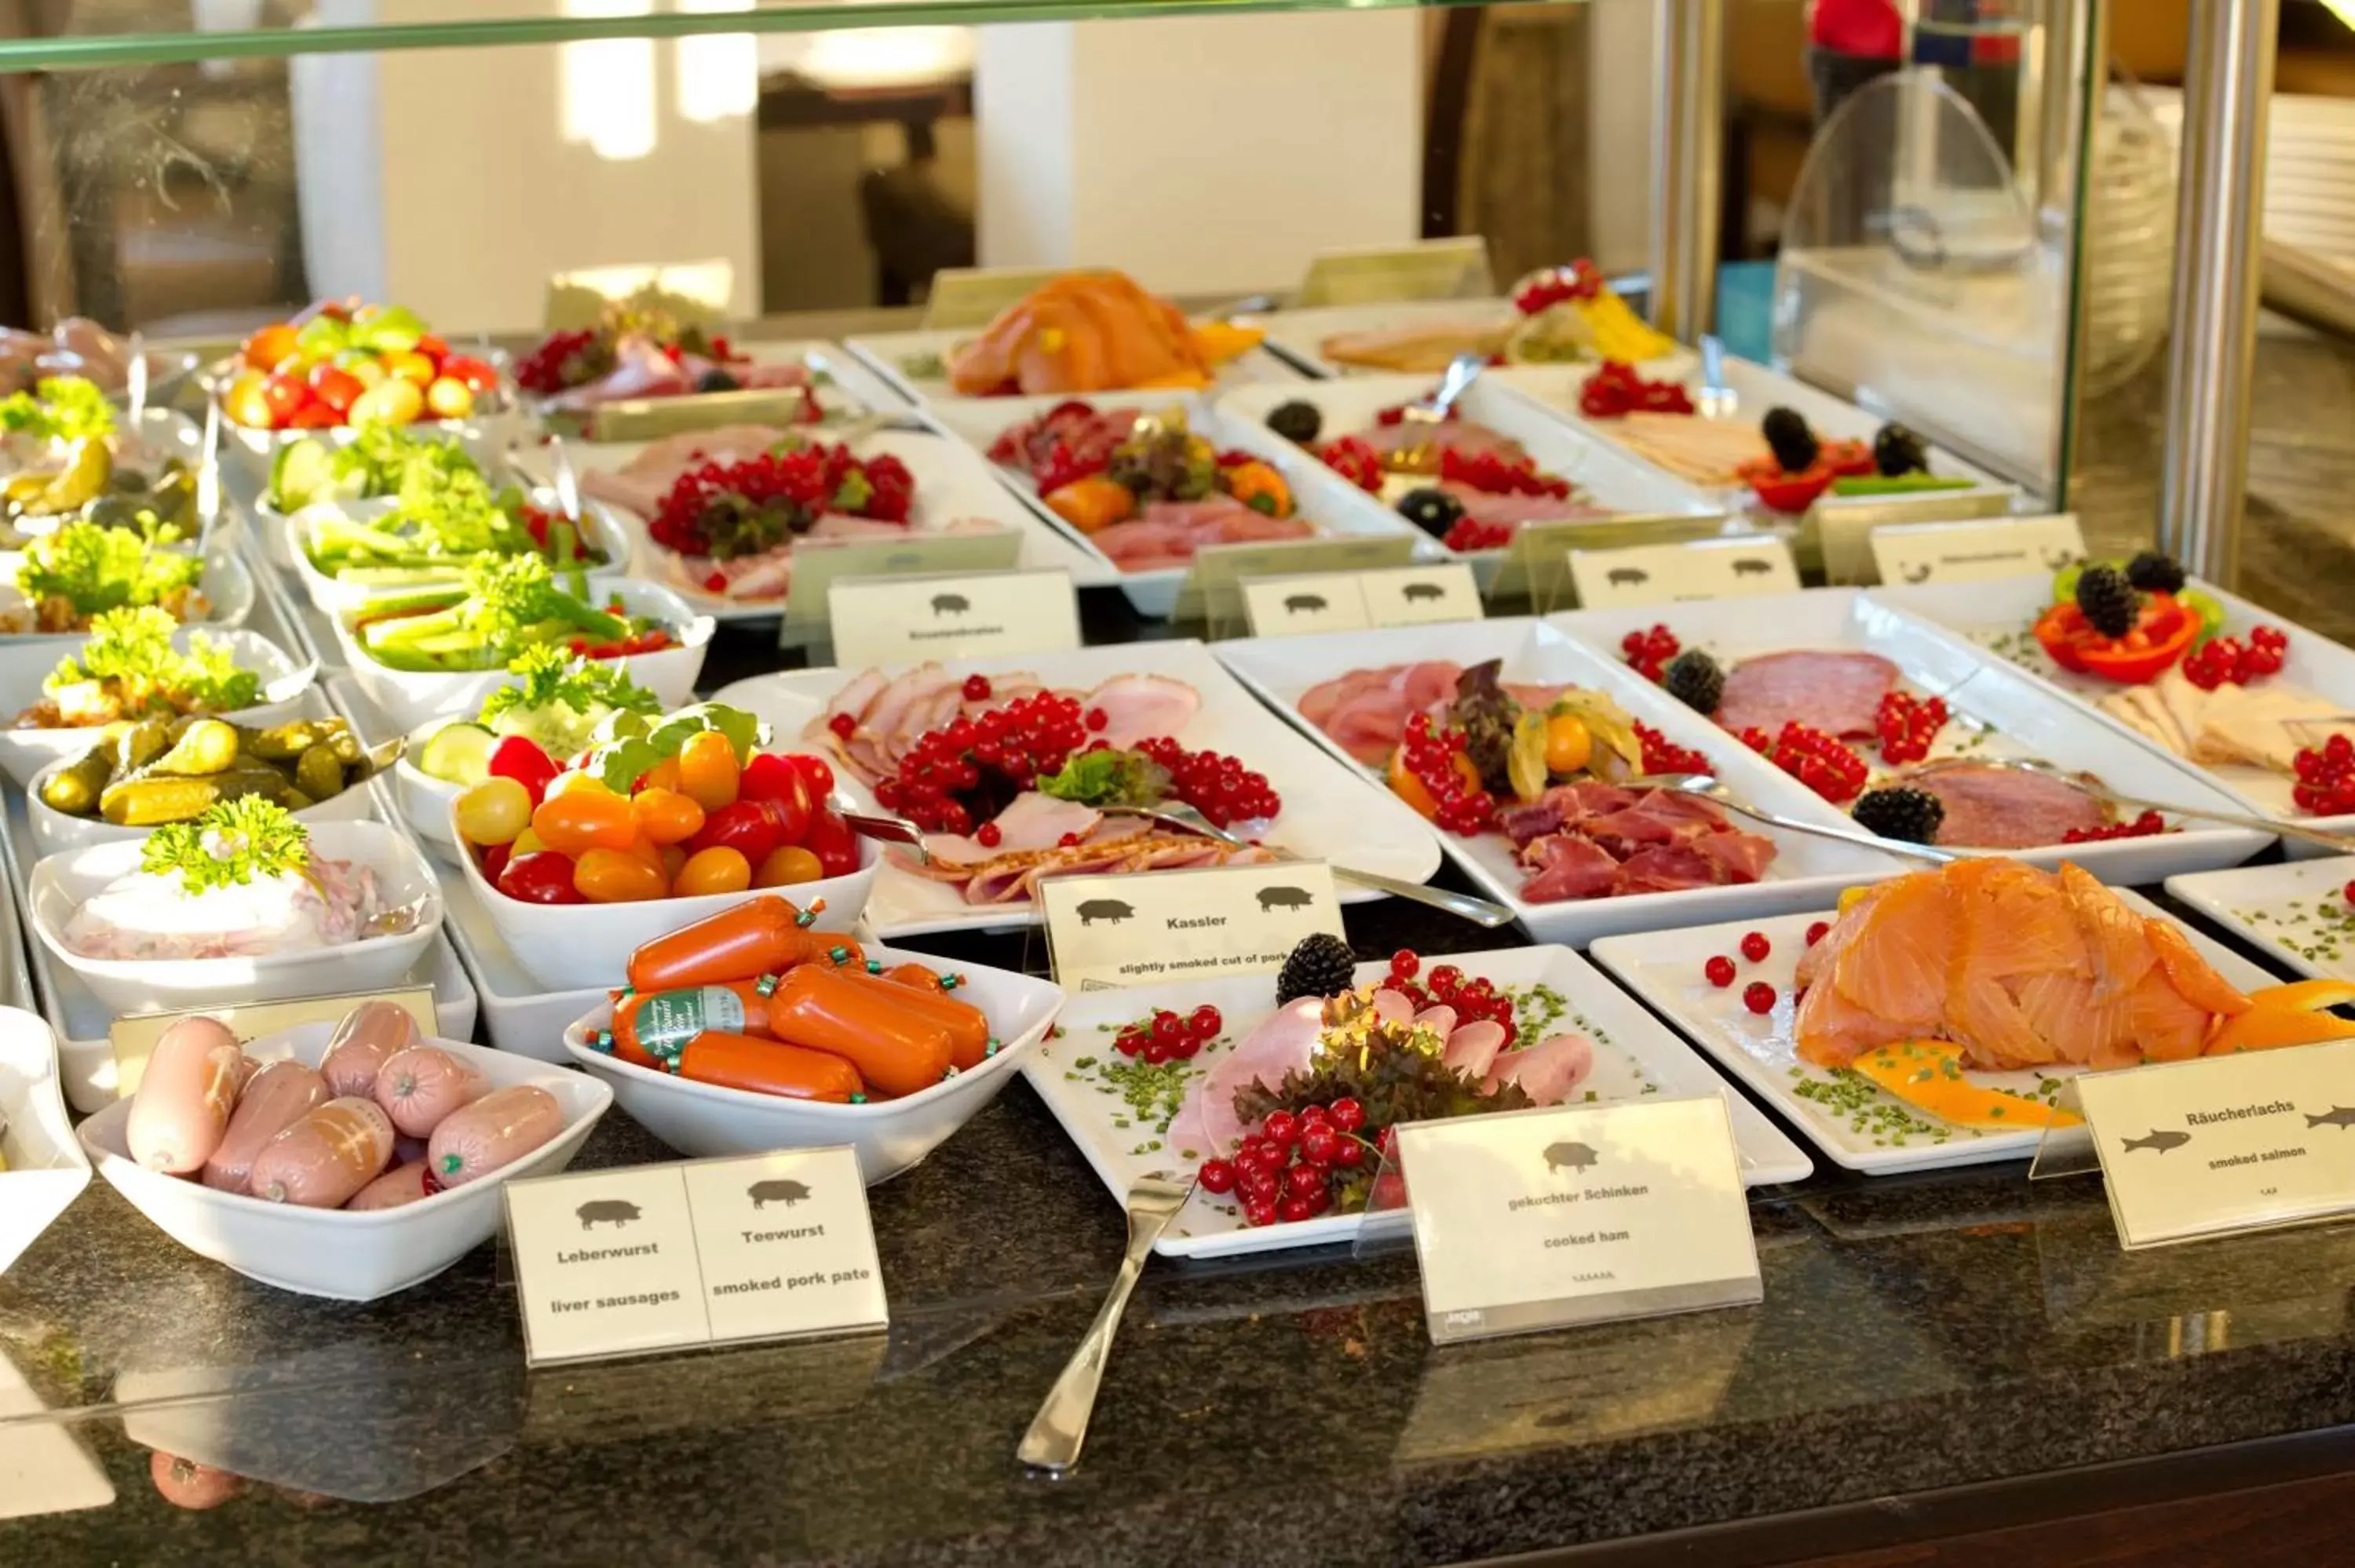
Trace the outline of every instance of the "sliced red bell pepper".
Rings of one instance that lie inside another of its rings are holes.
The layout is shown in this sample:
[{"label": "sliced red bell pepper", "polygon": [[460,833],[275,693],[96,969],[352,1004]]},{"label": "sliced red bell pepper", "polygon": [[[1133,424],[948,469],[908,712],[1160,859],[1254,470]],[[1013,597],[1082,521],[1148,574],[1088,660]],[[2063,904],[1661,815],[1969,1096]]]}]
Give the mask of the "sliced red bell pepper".
[{"label": "sliced red bell pepper", "polygon": [[1785,471],[1770,456],[1747,461],[1736,467],[1737,475],[1752,488],[1763,504],[1774,511],[1794,514],[1805,513],[1838,478],[1871,471],[1875,464],[1868,443],[1855,440],[1838,440],[1822,443],[1816,461],[1796,473]]},{"label": "sliced red bell pepper", "polygon": [[2181,660],[2200,636],[2200,618],[2168,594],[2157,591],[2147,596],[2136,625],[2125,638],[2109,638],[2090,626],[2074,602],[2053,604],[2038,618],[2032,630],[2041,646],[2064,670],[2094,675],[2124,685],[2147,683]]}]

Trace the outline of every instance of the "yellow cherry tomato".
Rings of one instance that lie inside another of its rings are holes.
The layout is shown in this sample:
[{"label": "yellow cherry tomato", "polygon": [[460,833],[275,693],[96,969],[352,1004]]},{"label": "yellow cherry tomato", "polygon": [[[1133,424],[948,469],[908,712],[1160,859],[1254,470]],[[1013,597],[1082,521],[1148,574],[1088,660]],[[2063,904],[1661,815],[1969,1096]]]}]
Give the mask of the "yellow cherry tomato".
[{"label": "yellow cherry tomato", "polygon": [[1586,768],[1592,755],[1592,736],[1586,724],[1575,715],[1565,714],[1550,717],[1545,724],[1545,763],[1550,774],[1570,775]]},{"label": "yellow cherry tomato", "polygon": [[742,853],[731,847],[714,845],[689,855],[677,878],[673,891],[678,897],[744,892],[751,884],[751,866]]},{"label": "yellow cherry tomato", "polygon": [[546,845],[534,830],[527,825],[510,845],[512,855],[518,856],[546,849]]},{"label": "yellow cherry tomato", "polygon": [[640,834],[659,846],[681,842],[694,836],[704,825],[706,810],[686,795],[658,786],[641,789],[631,800],[632,812]]},{"label": "yellow cherry tomato", "polygon": [[663,848],[641,834],[626,847],[626,852],[665,874],[666,885],[669,879],[665,864]]},{"label": "yellow cherry tomato", "polygon": [[659,853],[666,879],[675,884],[688,857],[687,852],[681,844],[662,845]]},{"label": "yellow cherry tomato", "polygon": [[824,874],[822,863],[813,851],[798,846],[781,846],[764,857],[754,876],[753,885],[761,889],[786,885],[822,879]]},{"label": "yellow cherry tomato", "polygon": [[549,785],[544,792],[543,799],[550,799],[578,790],[595,791],[612,793],[599,775],[584,770],[566,770],[559,773]]},{"label": "yellow cherry tomato", "polygon": [[733,747],[725,736],[716,731],[704,731],[689,737],[677,755],[679,789],[709,813],[737,800],[740,768]]},{"label": "yellow cherry tomato", "polygon": [[591,848],[577,860],[574,872],[574,889],[585,899],[595,904],[655,900],[664,897],[667,892],[660,870],[625,849]]},{"label": "yellow cherry tomato", "polygon": [[577,789],[548,795],[531,817],[530,826],[549,848],[577,857],[598,847],[624,851],[638,836],[629,801],[602,789]]},{"label": "yellow cherry tomato", "polygon": [[677,792],[679,788],[679,771],[677,757],[664,758],[640,780],[640,791],[656,789]]},{"label": "yellow cherry tomato", "polygon": [[456,798],[453,809],[456,832],[468,842],[481,846],[511,843],[529,824],[533,811],[527,789],[517,779],[495,776],[467,789]]}]

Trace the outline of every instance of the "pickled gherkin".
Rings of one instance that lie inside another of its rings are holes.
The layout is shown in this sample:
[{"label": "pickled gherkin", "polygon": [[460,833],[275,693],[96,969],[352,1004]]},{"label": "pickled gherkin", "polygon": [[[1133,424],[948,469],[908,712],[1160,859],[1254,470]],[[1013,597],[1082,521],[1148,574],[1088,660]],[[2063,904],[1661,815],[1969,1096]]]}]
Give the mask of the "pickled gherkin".
[{"label": "pickled gherkin", "polygon": [[314,747],[328,739],[334,732],[329,720],[296,719],[265,729],[250,733],[246,747],[251,756],[272,762],[293,761]]},{"label": "pickled gherkin", "polygon": [[55,810],[73,816],[91,816],[98,813],[101,797],[114,771],[102,746],[48,776],[42,783],[39,794],[44,803]]},{"label": "pickled gherkin", "polygon": [[264,767],[217,773],[208,777],[172,777],[155,775],[119,782],[105,789],[100,805],[105,821],[122,827],[148,827],[191,820],[218,801],[258,794],[278,800],[288,789],[284,779],[274,769]]},{"label": "pickled gherkin", "polygon": [[346,723],[338,718],[297,720],[259,731],[215,718],[197,716],[109,726],[90,751],[40,781],[37,792],[45,805],[63,813],[139,829],[189,820],[218,801],[260,793],[291,810],[308,809],[367,779],[370,771],[367,754]]},{"label": "pickled gherkin", "polygon": [[306,749],[297,761],[294,771],[294,787],[315,800],[323,800],[340,792],[344,787],[344,763],[335,753],[331,743],[322,743]]},{"label": "pickled gherkin", "polygon": [[238,764],[241,741],[236,727],[221,720],[207,718],[193,723],[176,738],[170,750],[153,763],[151,772],[180,778],[200,778],[221,773]]},{"label": "pickled gherkin", "polygon": [[165,725],[160,721],[149,720],[126,726],[117,739],[112,763],[117,775],[127,775],[143,769],[170,748],[171,739]]}]

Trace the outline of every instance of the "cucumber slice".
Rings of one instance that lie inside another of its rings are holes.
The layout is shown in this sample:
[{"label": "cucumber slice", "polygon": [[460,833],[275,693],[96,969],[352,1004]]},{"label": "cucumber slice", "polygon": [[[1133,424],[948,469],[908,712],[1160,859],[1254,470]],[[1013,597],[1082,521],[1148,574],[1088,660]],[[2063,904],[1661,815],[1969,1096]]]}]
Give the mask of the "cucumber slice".
[{"label": "cucumber slice", "polygon": [[268,493],[272,504],[282,512],[292,513],[325,497],[335,482],[333,454],[326,443],[314,438],[303,439],[281,448],[272,462]]},{"label": "cucumber slice", "polygon": [[450,782],[471,786],[487,778],[489,759],[500,738],[483,726],[466,722],[453,722],[431,736],[419,752],[418,768],[429,776]]}]

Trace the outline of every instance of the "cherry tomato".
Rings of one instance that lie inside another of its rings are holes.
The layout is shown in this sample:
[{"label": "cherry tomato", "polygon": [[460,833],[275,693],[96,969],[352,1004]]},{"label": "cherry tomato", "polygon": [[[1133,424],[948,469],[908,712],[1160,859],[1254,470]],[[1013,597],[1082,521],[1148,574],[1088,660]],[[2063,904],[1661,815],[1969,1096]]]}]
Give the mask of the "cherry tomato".
[{"label": "cherry tomato", "polygon": [[744,854],[736,849],[717,845],[690,854],[678,874],[673,891],[678,896],[689,896],[742,892],[751,885],[751,865]]},{"label": "cherry tomato", "polygon": [[241,351],[243,361],[250,368],[265,373],[275,371],[283,362],[299,355],[298,333],[294,326],[282,323],[260,329],[244,341]]},{"label": "cherry tomato", "polygon": [[475,406],[475,394],[462,383],[444,375],[437,377],[427,386],[425,402],[427,409],[434,416],[442,418],[463,418],[472,415]]},{"label": "cherry tomato", "polygon": [[261,385],[261,398],[269,409],[272,425],[282,425],[289,421],[309,397],[309,389],[298,374],[274,373],[265,377]]},{"label": "cherry tomato", "polygon": [[581,897],[595,904],[644,901],[664,898],[667,891],[659,868],[624,849],[598,847],[582,853],[574,868],[573,887]]},{"label": "cherry tomato", "polygon": [[785,758],[764,753],[755,755],[746,765],[739,784],[739,800],[760,802],[773,808],[773,816],[780,831],[780,843],[796,844],[805,836],[812,812],[823,797],[812,797],[803,777]]},{"label": "cherry tomato", "polygon": [[284,423],[286,429],[333,429],[344,424],[346,417],[326,404],[314,398],[302,405]]},{"label": "cherry tomato", "polygon": [[848,874],[858,869],[860,854],[857,838],[843,817],[829,807],[815,813],[803,844],[816,855],[826,875],[829,877]]},{"label": "cherry tomato", "polygon": [[740,770],[733,746],[725,736],[716,731],[705,731],[689,736],[678,754],[679,789],[709,812],[737,800]]},{"label": "cherry tomato", "polygon": [[421,334],[415,345],[415,351],[426,356],[439,366],[449,355],[450,351],[446,340],[431,332]]},{"label": "cherry tomato", "polygon": [[510,843],[530,821],[533,808],[528,790],[516,779],[494,777],[471,787],[457,796],[453,810],[456,832],[469,842],[485,845]]},{"label": "cherry tomato", "polygon": [[674,883],[689,857],[686,848],[678,843],[660,847],[660,854],[665,875]]},{"label": "cherry tomato", "polygon": [[524,736],[507,736],[500,740],[491,755],[487,767],[490,777],[513,779],[526,788],[535,809],[540,803],[560,769],[538,745]]},{"label": "cherry tomato", "polygon": [[553,798],[578,789],[585,789],[610,792],[599,775],[581,768],[568,768],[560,771],[556,779],[547,788],[544,798]]},{"label": "cherry tomato", "polygon": [[632,841],[625,852],[637,858],[657,872],[664,874],[667,885],[668,876],[663,852],[665,848],[640,835]]},{"label": "cherry tomato", "polygon": [[756,864],[784,842],[781,808],[773,801],[737,800],[711,811],[700,830],[686,844],[691,855],[714,847],[730,847],[743,855],[749,864]]},{"label": "cherry tomato", "polygon": [[663,788],[644,788],[631,800],[631,810],[639,833],[656,845],[668,845],[690,840],[703,826],[707,818],[703,808],[688,796]]},{"label": "cherry tomato", "polygon": [[806,754],[793,754],[786,758],[802,777],[814,806],[826,801],[834,786],[835,777],[830,765],[822,758]]},{"label": "cherry tomato", "polygon": [[518,856],[545,850],[547,846],[531,828],[527,826],[507,847],[511,854]]},{"label": "cherry tomato", "polygon": [[557,852],[544,850],[513,856],[496,882],[498,892],[519,901],[548,905],[569,905],[585,902],[575,887],[576,870],[572,859]]},{"label": "cherry tomato", "polygon": [[410,382],[421,390],[435,378],[434,362],[426,356],[412,350],[395,350],[381,356],[389,376]]},{"label": "cherry tomato", "polygon": [[513,844],[496,844],[478,847],[478,861],[484,877],[495,885],[516,851]]},{"label": "cherry tomato", "polygon": [[638,780],[638,789],[642,791],[652,789],[659,789],[676,792],[679,790],[679,771],[677,758],[665,758]]},{"label": "cherry tomato", "polygon": [[367,388],[357,377],[325,361],[310,369],[307,382],[317,401],[341,416]]},{"label": "cherry tomato", "polygon": [[605,789],[575,788],[558,793],[550,793],[532,814],[531,826],[553,850],[578,856],[599,847],[623,851],[638,836],[630,801]]},{"label": "cherry tomato", "polygon": [[497,375],[493,366],[479,358],[462,355],[448,355],[440,364],[441,375],[459,381],[478,396],[497,387]]},{"label": "cherry tomato", "polygon": [[157,1450],[151,1454],[151,1480],[157,1493],[175,1507],[198,1511],[213,1509],[240,1494],[245,1480],[233,1473]]},{"label": "cherry tomato", "polygon": [[259,371],[248,371],[235,377],[223,397],[223,416],[235,425],[250,429],[270,429],[272,423],[272,416],[263,392],[266,377]]},{"label": "cherry tomato", "polygon": [[824,868],[813,851],[799,845],[786,845],[774,850],[761,862],[753,879],[753,885],[762,888],[777,887],[820,879],[825,874]]}]

